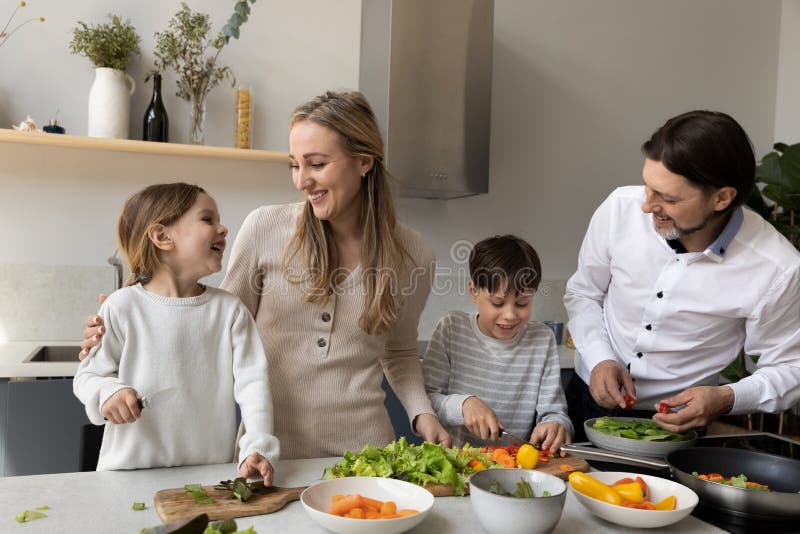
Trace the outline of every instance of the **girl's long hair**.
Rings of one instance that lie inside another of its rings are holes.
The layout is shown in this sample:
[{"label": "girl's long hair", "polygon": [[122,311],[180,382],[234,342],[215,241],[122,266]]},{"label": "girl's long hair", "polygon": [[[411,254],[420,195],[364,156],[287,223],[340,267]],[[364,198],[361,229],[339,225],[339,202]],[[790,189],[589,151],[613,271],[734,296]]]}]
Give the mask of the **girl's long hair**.
[{"label": "girl's long hair", "polygon": [[[384,146],[375,116],[365,97],[359,92],[333,92],[329,91],[296,108],[290,119],[290,128],[299,122],[310,121],[326,127],[338,133],[351,157],[373,157],[374,165],[362,180],[360,192],[360,219],[363,229],[361,253],[362,281],[364,289],[364,304],[359,322],[360,328],[371,336],[387,333],[396,323],[400,305],[397,282],[404,260],[408,255],[395,235],[396,217],[389,181],[390,176],[384,164]],[[326,303],[332,289],[336,286],[339,257],[330,223],[315,216],[310,203],[306,202],[294,235],[286,249],[283,260],[283,269],[291,283],[302,283],[305,287],[304,302]],[[288,265],[297,254],[303,254],[305,272],[298,276],[291,274]]]},{"label": "girl's long hair", "polygon": [[131,271],[125,285],[130,286],[138,283],[147,284],[161,265],[158,249],[148,236],[149,230],[157,224],[167,226],[174,223],[194,206],[199,194],[206,192],[199,186],[181,183],[151,185],[130,197],[123,205],[117,223],[117,241],[120,249],[126,257]]}]

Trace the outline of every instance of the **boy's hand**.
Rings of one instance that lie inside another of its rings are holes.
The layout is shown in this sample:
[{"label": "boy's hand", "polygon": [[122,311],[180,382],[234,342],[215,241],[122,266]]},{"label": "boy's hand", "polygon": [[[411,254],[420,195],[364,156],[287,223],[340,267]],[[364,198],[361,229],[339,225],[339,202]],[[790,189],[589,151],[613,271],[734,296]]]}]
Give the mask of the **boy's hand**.
[{"label": "boy's hand", "polygon": [[272,485],[274,472],[273,467],[269,461],[258,453],[252,453],[243,461],[239,467],[240,476],[246,480],[251,477],[259,476],[263,478],[264,487],[268,487]]},{"label": "boy's hand", "polygon": [[[534,445],[538,445],[541,450],[548,450],[554,453],[559,451],[561,445],[565,443],[569,444],[571,441],[569,434],[564,426],[557,422],[553,421],[539,423],[534,429],[531,435],[530,440]],[[564,452],[560,451],[561,457],[565,456]]]},{"label": "boy's hand", "polygon": [[424,413],[417,415],[414,419],[414,430],[426,441],[433,443],[440,444],[445,447],[450,447],[452,444],[452,438],[434,414],[428,413]]},{"label": "boy's hand", "polygon": [[106,419],[115,424],[120,424],[133,423],[142,415],[138,403],[138,393],[132,388],[127,387],[118,391],[108,398],[101,407],[101,413]]},{"label": "boy's hand", "polygon": [[501,425],[494,411],[480,399],[474,395],[466,399],[462,405],[462,411],[466,428],[473,434],[484,440],[496,441],[499,437]]}]

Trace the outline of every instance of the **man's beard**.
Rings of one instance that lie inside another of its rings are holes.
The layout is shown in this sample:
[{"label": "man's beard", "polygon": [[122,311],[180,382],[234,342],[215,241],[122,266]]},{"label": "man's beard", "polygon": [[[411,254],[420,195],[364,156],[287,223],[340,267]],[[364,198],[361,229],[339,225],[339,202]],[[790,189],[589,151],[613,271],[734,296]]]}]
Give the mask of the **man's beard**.
[{"label": "man's beard", "polygon": [[653,224],[655,230],[666,240],[676,240],[686,236],[690,235],[707,227],[708,224],[718,213],[713,211],[708,214],[700,224],[696,226],[687,228],[682,228],[678,226],[672,218],[673,224],[672,228],[669,232],[665,233],[660,232],[657,227],[655,221]]}]

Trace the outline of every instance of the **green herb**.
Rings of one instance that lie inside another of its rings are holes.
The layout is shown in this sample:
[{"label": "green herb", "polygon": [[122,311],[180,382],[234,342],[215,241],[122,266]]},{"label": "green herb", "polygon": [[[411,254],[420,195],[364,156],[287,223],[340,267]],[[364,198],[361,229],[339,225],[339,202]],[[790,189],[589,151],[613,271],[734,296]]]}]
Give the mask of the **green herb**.
[{"label": "green herb", "polygon": [[35,508],[37,509],[35,510],[48,510],[51,508],[47,505],[43,505]]},{"label": "green herb", "polygon": [[551,495],[551,493],[549,491],[545,490],[542,493],[542,497],[550,497]]},{"label": "green herb", "polygon": [[[516,483],[516,488],[513,493],[505,491],[502,485],[497,480],[493,480],[489,488],[490,492],[499,495],[520,498],[535,498],[530,484],[520,477],[520,482]],[[549,496],[549,492],[544,492],[543,496]]]},{"label": "green herb", "polygon": [[41,512],[32,510],[23,510],[17,514],[15,519],[18,523],[22,523],[31,521],[47,517],[47,515]]},{"label": "green herb", "polygon": [[146,506],[144,502],[134,502],[132,506],[132,510],[137,511],[141,511],[146,509]]},{"label": "green herb", "polygon": [[210,522],[202,534],[229,534],[237,532],[237,525],[234,519],[226,519]]},{"label": "green herb", "polygon": [[[211,36],[211,25],[209,15],[192,11],[185,2],[181,3],[181,9],[168,23],[168,29],[162,32],[156,32],[155,70],[149,73],[146,81],[154,74],[164,72],[168,68],[172,68],[178,76],[178,91],[176,95],[184,100],[202,102],[207,93],[226,77],[235,86],[235,79],[230,68],[217,66],[217,59],[222,49],[229,41],[231,37],[238,39],[241,25],[247,21],[250,11],[250,7],[247,0],[238,0],[234,7],[234,12],[218,34]],[[256,0],[248,0],[252,4]]]},{"label": "green herb", "polygon": [[184,487],[188,496],[192,497],[197,504],[210,504],[216,501],[210,497],[200,484],[186,484]]},{"label": "green herb", "polygon": [[677,442],[691,439],[695,436],[693,432],[681,433],[677,433],[666,430],[658,426],[656,422],[644,420],[627,421],[615,419],[605,416],[598,419],[592,426],[593,429],[610,435],[632,439],[651,441]]},{"label": "green herb", "polygon": [[482,458],[488,464],[488,455],[479,453],[477,449],[467,448],[445,448],[438,444],[425,442],[421,445],[410,445],[404,436],[397,440],[382,448],[370,445],[365,446],[358,455],[346,450],[342,461],[324,470],[323,477],[328,479],[352,476],[369,476],[391,478],[403,480],[419,485],[438,484],[446,484],[452,486],[455,495],[464,495],[464,489],[471,470],[467,464],[474,458]]},{"label": "green herb", "polygon": [[255,492],[264,494],[274,491],[274,488],[264,488],[263,484],[258,482],[248,483],[243,477],[238,477],[232,481],[228,480],[222,481],[218,484],[213,489],[231,491],[233,496],[243,502],[248,501]]},{"label": "green herb", "polygon": [[132,56],[142,54],[139,47],[140,39],[129,19],[123,23],[119,16],[109,14],[110,23],[91,26],[79,21],[78,26],[73,29],[73,38],[69,45],[71,52],[88,58],[97,67],[111,68],[125,71]]}]

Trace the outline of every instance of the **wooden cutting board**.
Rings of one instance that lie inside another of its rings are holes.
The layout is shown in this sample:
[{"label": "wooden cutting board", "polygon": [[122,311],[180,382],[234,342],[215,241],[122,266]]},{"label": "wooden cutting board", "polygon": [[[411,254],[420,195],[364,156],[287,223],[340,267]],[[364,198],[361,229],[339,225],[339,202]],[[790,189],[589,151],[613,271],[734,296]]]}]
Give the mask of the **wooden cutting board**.
[{"label": "wooden cutting board", "polygon": [[186,492],[184,488],[165,489],[157,492],[154,499],[154,505],[159,516],[164,522],[204,513],[208,514],[210,520],[216,520],[243,517],[271,513],[279,510],[292,501],[299,499],[301,492],[307,487],[284,488],[275,486],[274,490],[266,494],[254,493],[248,501],[243,502],[231,497],[231,492],[226,490],[217,490],[210,486],[202,487],[215,502],[208,504],[198,504]]},{"label": "wooden cutting board", "polygon": [[[547,463],[538,463],[536,470],[553,475],[562,479],[566,480],[570,471],[565,471],[560,468],[561,465],[567,465],[571,467],[576,471],[588,472],[589,466],[586,460],[575,456],[567,455],[566,457],[560,458],[550,458]],[[453,496],[454,494],[452,486],[443,484],[424,486],[436,497]],[[469,493],[468,485],[464,492]]]}]

